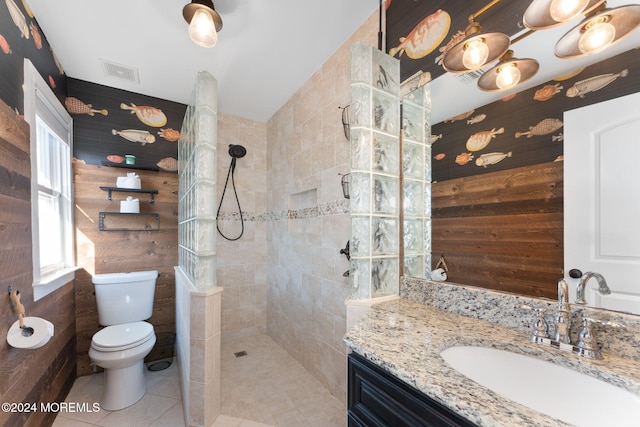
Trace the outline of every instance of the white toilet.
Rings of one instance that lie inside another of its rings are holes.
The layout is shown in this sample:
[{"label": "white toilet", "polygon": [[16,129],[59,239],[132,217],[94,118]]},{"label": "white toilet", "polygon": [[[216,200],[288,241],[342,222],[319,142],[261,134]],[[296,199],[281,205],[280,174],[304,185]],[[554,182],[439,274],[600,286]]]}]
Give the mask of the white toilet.
[{"label": "white toilet", "polygon": [[94,275],[92,279],[95,289],[99,323],[105,327],[93,335],[89,356],[92,362],[104,369],[104,387],[101,408],[107,410],[117,410],[130,406],[142,398],[146,391],[143,360],[153,348],[156,338],[153,327],[150,323],[144,321],[152,316],[155,288],[158,271],[142,271],[126,273],[100,274]]}]

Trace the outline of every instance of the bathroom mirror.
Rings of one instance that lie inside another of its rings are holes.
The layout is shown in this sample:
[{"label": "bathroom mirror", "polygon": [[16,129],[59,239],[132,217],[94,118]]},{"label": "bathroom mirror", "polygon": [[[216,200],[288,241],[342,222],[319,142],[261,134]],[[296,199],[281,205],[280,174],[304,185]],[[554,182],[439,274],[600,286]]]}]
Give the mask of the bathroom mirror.
[{"label": "bathroom mirror", "polygon": [[[483,107],[469,106],[471,104],[464,104],[469,101],[464,99],[464,97],[459,97],[458,94],[453,94],[449,93],[446,97],[442,97],[442,92],[437,88],[438,78],[432,84],[434,123],[443,121],[444,119],[458,115],[473,108],[480,109]],[[556,256],[558,265],[558,274],[545,280],[549,283],[549,292],[547,297],[551,298],[555,287],[556,281],[562,277],[562,267],[564,263],[561,256]],[[560,83],[560,86],[565,85],[565,91],[571,84],[559,82],[552,82],[553,77],[550,77],[545,80],[538,81],[523,89],[523,91],[534,87],[535,86],[542,87],[546,81],[553,83]],[[452,113],[448,113],[443,117],[441,112],[438,111],[443,104],[446,104],[446,108],[451,109],[451,103],[459,103],[459,108]],[[620,74],[622,79],[627,79],[632,82],[632,79],[637,79],[638,73],[633,74],[636,70],[634,65],[630,69],[630,71]],[[638,63],[638,59],[640,56],[639,50],[626,50],[619,53],[628,53],[634,56],[633,63]],[[527,295],[540,296],[540,295],[523,288],[522,290],[509,290],[507,291]],[[472,280],[461,279],[458,277],[452,279],[453,281],[465,284],[474,285]],[[622,311],[634,311],[625,306],[621,308],[611,307],[605,307],[605,308]],[[579,268],[584,272],[588,271],[593,268],[588,265],[580,265]],[[438,253],[433,255],[432,264],[438,260],[441,251],[439,249]],[[591,58],[591,64],[595,64],[604,60],[601,58]],[[525,137],[518,140],[523,144],[530,143],[531,140]],[[532,262],[531,267],[530,274],[536,274],[536,266]],[[437,156],[438,152],[436,148],[438,144],[434,144],[433,152],[433,156]],[[571,299],[573,301],[575,293],[575,282],[574,280]],[[561,248],[566,245],[566,242],[561,238],[559,243]],[[492,101],[487,101],[486,103],[480,105],[486,105],[499,100],[497,98]],[[635,300],[637,297],[630,294],[628,300]],[[589,283],[589,288],[593,288],[595,283]],[[566,97],[565,92],[559,94],[559,96]],[[474,114],[464,121],[472,119],[475,115]],[[610,283],[611,289],[615,288],[614,284]],[[430,251],[431,247],[426,247],[426,251]],[[516,256],[525,257],[526,255],[519,254]],[[491,260],[487,259],[486,262],[491,264]],[[474,92],[469,92],[470,97]],[[589,299],[589,293],[587,293],[587,299]],[[567,138],[566,133],[563,138]],[[592,269],[597,271],[597,267]],[[440,78],[448,77],[447,75]],[[510,138],[514,138],[512,134]],[[438,135],[434,135],[436,138]],[[446,250],[444,254],[446,256]]]}]

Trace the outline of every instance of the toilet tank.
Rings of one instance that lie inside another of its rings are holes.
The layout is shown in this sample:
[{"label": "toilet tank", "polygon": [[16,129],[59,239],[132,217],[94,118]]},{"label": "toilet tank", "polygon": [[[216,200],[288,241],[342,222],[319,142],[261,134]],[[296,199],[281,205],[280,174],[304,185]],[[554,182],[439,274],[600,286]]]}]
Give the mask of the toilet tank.
[{"label": "toilet tank", "polygon": [[153,310],[153,305],[156,281],[158,275],[158,271],[140,271],[140,272],[97,274],[92,277],[95,290],[99,324],[105,326],[128,323],[145,320],[151,317]]}]

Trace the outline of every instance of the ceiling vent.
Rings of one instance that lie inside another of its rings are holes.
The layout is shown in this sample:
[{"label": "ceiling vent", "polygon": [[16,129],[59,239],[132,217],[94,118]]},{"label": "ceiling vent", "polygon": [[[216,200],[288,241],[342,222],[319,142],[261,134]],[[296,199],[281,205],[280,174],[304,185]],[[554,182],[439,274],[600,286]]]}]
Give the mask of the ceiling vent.
[{"label": "ceiling vent", "polygon": [[105,72],[107,76],[113,77],[135,83],[139,83],[139,77],[137,68],[115,63],[107,60],[101,59]]}]

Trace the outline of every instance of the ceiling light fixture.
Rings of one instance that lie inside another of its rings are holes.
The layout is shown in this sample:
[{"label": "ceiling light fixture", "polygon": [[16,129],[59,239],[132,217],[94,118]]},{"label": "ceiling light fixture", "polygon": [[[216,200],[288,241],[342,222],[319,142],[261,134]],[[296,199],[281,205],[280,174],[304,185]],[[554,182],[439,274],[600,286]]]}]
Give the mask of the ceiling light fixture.
[{"label": "ceiling light fixture", "polygon": [[625,38],[640,26],[640,4],[633,4],[606,10],[606,2],[591,15],[586,17],[582,22],[567,33],[557,42],[554,51],[555,55],[560,58],[568,58],[597,53]]},{"label": "ceiling light fixture", "polygon": [[189,25],[189,36],[193,42],[202,47],[211,48],[215,46],[217,42],[217,32],[222,29],[222,20],[219,14],[215,10],[212,0],[193,0],[183,8],[183,17]]},{"label": "ceiling light fixture", "polygon": [[465,31],[465,38],[446,52],[443,58],[443,68],[448,71],[454,73],[464,73],[476,70],[496,60],[505,54],[509,48],[510,42],[509,36],[502,33],[481,33],[481,26],[475,19],[498,3],[501,0],[493,0],[469,17],[469,23]]},{"label": "ceiling light fixture", "polygon": [[590,0],[552,0],[549,9],[551,18],[559,22],[563,22],[578,17],[586,8]]},{"label": "ceiling light fixture", "polygon": [[513,50],[508,50],[500,59],[498,64],[483,74],[478,80],[478,87],[484,91],[497,91],[506,90],[515,87],[515,86],[528,80],[536,74],[539,68],[539,64],[536,60],[528,58],[523,59],[513,58]]},{"label": "ceiling light fixture", "polygon": [[476,22],[471,20],[465,31],[467,37],[452,48],[446,53],[443,59],[443,66],[445,70],[454,73],[463,73],[473,71],[481,68],[485,65],[494,61],[501,57],[509,49],[510,41],[509,36],[503,33],[480,33],[481,29],[480,25]]},{"label": "ceiling light fixture", "polygon": [[523,16],[523,22],[526,27],[533,30],[542,30],[555,27],[579,16],[590,13],[603,4],[606,0],[533,0],[526,10]]}]

